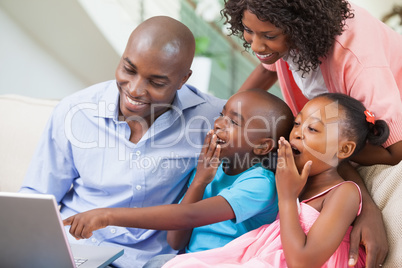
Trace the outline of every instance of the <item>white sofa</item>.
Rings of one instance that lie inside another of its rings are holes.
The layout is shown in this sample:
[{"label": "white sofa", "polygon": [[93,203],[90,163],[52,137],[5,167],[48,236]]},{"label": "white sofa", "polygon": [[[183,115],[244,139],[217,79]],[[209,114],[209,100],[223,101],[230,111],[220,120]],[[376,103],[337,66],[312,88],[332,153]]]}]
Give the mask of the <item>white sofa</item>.
[{"label": "white sofa", "polygon": [[[14,95],[1,95],[0,101],[0,191],[9,191],[14,192],[18,190],[21,184],[26,171],[35,149],[40,136],[51,113],[58,101],[38,99]],[[381,165],[361,168],[359,170],[373,198],[383,213],[390,246],[390,251],[386,261],[383,267],[402,267],[402,162],[398,165],[393,167]]]},{"label": "white sofa", "polygon": [[20,188],[22,181],[45,125],[53,109],[59,101],[53,100],[38,99],[15,95],[1,95],[0,98],[0,185],[0,191],[8,191],[15,192]]}]

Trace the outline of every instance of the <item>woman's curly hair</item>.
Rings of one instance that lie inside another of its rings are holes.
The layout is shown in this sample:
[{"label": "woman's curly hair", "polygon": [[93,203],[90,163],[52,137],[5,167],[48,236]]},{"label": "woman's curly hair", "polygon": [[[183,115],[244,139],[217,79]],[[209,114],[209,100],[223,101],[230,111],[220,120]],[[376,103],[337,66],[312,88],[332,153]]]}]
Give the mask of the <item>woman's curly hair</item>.
[{"label": "woman's curly hair", "polygon": [[225,0],[225,6],[221,13],[225,18],[225,23],[229,23],[230,34],[238,36],[244,41],[243,45],[247,50],[251,47],[245,40],[243,34],[244,29],[242,21],[244,11],[247,10],[256,15],[259,20],[269,22],[282,30],[287,39],[287,45],[292,56],[296,56],[295,51],[299,55],[295,60],[303,74],[317,68],[321,63],[320,58],[325,57],[332,46],[337,35],[341,35],[346,24],[346,19],[355,17],[347,0]]}]

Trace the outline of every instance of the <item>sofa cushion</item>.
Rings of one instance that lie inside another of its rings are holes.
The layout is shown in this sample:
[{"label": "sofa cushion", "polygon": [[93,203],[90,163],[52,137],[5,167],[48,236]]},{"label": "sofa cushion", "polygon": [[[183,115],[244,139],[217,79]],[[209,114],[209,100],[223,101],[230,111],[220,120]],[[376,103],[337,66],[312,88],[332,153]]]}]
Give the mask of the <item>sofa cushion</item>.
[{"label": "sofa cushion", "polygon": [[401,200],[402,196],[402,160],[398,165],[394,166],[382,165],[375,165],[367,167],[360,167],[358,170],[364,181],[366,186],[374,201],[382,212],[388,240],[389,248],[389,253],[383,265],[384,268],[389,267],[402,267],[402,204]]},{"label": "sofa cushion", "polygon": [[17,191],[20,187],[31,159],[41,135],[53,109],[59,101],[51,100],[39,99],[16,95],[0,95],[0,164],[0,191]]}]

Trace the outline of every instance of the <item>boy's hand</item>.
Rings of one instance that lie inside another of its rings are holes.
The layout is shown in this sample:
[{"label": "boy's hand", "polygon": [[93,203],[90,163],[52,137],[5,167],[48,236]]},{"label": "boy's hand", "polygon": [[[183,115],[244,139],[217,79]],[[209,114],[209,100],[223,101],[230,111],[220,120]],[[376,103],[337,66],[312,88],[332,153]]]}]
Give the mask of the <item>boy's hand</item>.
[{"label": "boy's hand", "polygon": [[278,193],[278,197],[289,200],[296,200],[306,183],[310,170],[311,165],[311,161],[308,161],[304,166],[301,174],[299,174],[298,170],[295,163],[293,154],[292,149],[288,141],[287,142],[282,136],[278,142],[279,147],[278,152],[278,161],[276,173],[276,182]]},{"label": "boy's hand", "polygon": [[96,209],[77,214],[70,217],[64,220],[63,221],[64,226],[71,225],[69,233],[78,240],[81,239],[86,239],[92,236],[92,232],[99,229],[107,227],[109,225],[108,222],[107,209]]},{"label": "boy's hand", "polygon": [[206,136],[204,141],[204,145],[199,158],[197,168],[196,175],[193,182],[202,183],[206,185],[210,183],[213,179],[220,164],[220,159],[219,159],[221,147],[217,143],[217,137],[211,129]]}]

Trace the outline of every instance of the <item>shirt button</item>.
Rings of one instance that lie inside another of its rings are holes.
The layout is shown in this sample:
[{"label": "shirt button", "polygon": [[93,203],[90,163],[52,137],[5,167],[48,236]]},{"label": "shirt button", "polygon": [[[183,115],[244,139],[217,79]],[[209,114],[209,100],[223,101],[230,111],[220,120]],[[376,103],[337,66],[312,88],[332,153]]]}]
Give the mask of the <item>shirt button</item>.
[{"label": "shirt button", "polygon": [[90,240],[94,243],[98,242],[97,241],[97,239],[93,238]]},{"label": "shirt button", "polygon": [[138,156],[142,155],[141,154],[141,152],[140,151],[136,151],[135,155],[136,154]]},{"label": "shirt button", "polygon": [[137,185],[136,188],[137,190],[141,190],[142,186],[141,188],[141,185]]},{"label": "shirt button", "polygon": [[109,231],[113,234],[117,233],[116,232],[116,229],[114,228],[113,228]]}]

